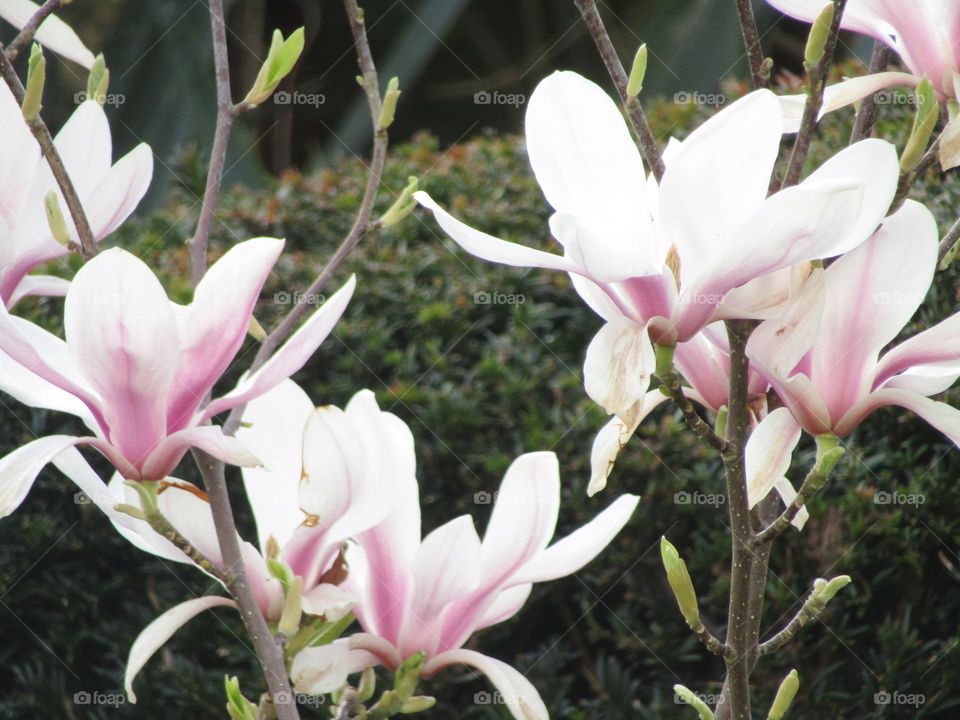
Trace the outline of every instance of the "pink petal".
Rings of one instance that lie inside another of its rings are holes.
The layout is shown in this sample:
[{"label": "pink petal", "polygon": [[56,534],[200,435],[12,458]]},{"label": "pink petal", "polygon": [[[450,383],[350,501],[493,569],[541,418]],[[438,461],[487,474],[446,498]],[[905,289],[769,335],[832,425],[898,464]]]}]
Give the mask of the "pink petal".
[{"label": "pink petal", "polygon": [[182,428],[191,418],[196,409],[231,362],[245,339],[253,311],[261,290],[284,246],[284,241],[271,238],[255,238],[235,245],[209,269],[195,289],[193,301],[184,311],[180,324],[181,352],[170,399],[167,423],[170,430]]},{"label": "pink petal", "polygon": [[533,583],[515,585],[500,592],[478,620],[476,624],[476,631],[504,621],[514,616],[525,604],[532,590]]},{"label": "pink petal", "polygon": [[55,297],[64,297],[70,286],[70,281],[59,277],[47,275],[27,275],[19,282],[7,301],[7,308],[11,309],[21,299],[28,296]]},{"label": "pink petal", "polygon": [[85,377],[102,398],[103,414],[109,430],[109,440],[135,465],[139,466],[166,433],[166,403],[179,356],[176,324],[163,288],[147,265],[127,251],[111,249],[101,253],[78,270],[67,296],[64,320],[67,343]]},{"label": "pink petal", "polygon": [[141,143],[113,165],[99,180],[95,188],[83,197],[83,203],[92,231],[99,241],[114,231],[135,209],[145,194],[151,181],[153,172],[153,156],[151,148],[147,144]]},{"label": "pink petal", "polygon": [[0,518],[10,515],[18,508],[25,498],[36,478],[45,466],[66,449],[84,441],[86,439],[71,436],[57,435],[40,438],[18,448],[0,460]]},{"label": "pink petal", "polygon": [[207,425],[181,430],[163,438],[142,462],[141,479],[162,479],[173,472],[179,462],[188,450],[195,447],[201,449],[225,463],[246,467],[260,465],[260,460],[238,439],[225,435],[219,426]]},{"label": "pink petal", "polygon": [[245,378],[228,394],[210,403],[201,415],[202,420],[208,419],[224,411],[245,403],[265,393],[300,370],[331,332],[345,310],[357,283],[354,275],[349,280],[316,311],[273,355],[260,369]]}]

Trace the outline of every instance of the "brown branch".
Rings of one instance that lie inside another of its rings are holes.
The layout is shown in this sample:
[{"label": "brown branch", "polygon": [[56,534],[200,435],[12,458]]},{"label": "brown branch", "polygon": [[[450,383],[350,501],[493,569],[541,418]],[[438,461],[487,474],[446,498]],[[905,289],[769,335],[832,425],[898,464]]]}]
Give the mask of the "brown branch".
[{"label": "brown branch", "polygon": [[216,78],[217,113],[214,137],[203,199],[195,233],[189,244],[190,250],[192,281],[195,286],[206,273],[208,241],[221,191],[226,155],[233,123],[237,110],[231,99],[230,77],[223,4],[223,0],[210,0],[209,6]]},{"label": "brown branch", "polygon": [[[878,115],[878,107],[876,103],[877,92],[861,100],[861,105],[857,113],[849,144],[854,144],[866,138],[871,134]],[[886,71],[891,54],[889,46],[878,39],[874,45],[868,72],[869,76]]]},{"label": "brown branch", "polygon": [[[66,203],[80,240],[80,251],[85,259],[91,259],[97,252],[96,241],[75,187],[55,146],[53,137],[39,114],[33,121],[25,121],[41,149],[44,158],[49,166]],[[22,104],[25,94],[25,90],[4,48],[0,44],[0,73],[18,103]]]},{"label": "brown branch", "polygon": [[803,167],[810,150],[813,133],[817,125],[823,103],[824,91],[832,64],[839,35],[840,25],[847,0],[834,0],[834,15],[822,57],[816,67],[808,67],[809,92],[805,105],[800,128],[797,134],[788,165],[780,189],[793,186],[799,182]]},{"label": "brown branch", "polygon": [[704,421],[691,401],[684,393],[679,376],[672,367],[657,373],[657,377],[660,381],[677,407],[681,410],[688,425],[705,444],[722,453],[726,451],[728,446],[727,442],[722,438]]},{"label": "brown branch", "polygon": [[584,21],[621,99],[638,139],[644,159],[658,181],[662,178],[665,168],[660,149],[641,105],[636,98],[632,98],[626,93],[628,76],[618,56],[598,11],[595,0],[575,0],[575,4],[580,11]]},{"label": "brown branch", "polygon": [[736,0],[738,16],[751,74],[752,85],[755,90],[768,86],[770,75],[770,66],[766,59],[762,48],[761,41],[752,6],[751,0]]},{"label": "brown branch", "polygon": [[[357,216],[350,230],[330,259],[304,293],[308,296],[318,296],[361,239],[379,229],[379,223],[373,220],[373,209],[377,198],[386,157],[388,142],[387,130],[379,127],[381,108],[379,81],[366,33],[365,22],[355,0],[344,0],[356,48],[358,63],[362,74],[364,91],[367,97],[374,130],[374,142],[365,190]],[[309,307],[307,303],[297,303],[263,341],[248,372],[254,372],[264,364],[281,344],[292,334]],[[244,409],[243,405],[232,410],[223,426],[226,433],[231,434],[238,428]]]},{"label": "brown branch", "polygon": [[31,43],[39,27],[47,17],[61,8],[64,0],[46,0],[31,17],[18,34],[6,48],[6,56],[11,62],[15,61],[22,50]]},{"label": "brown branch", "polygon": [[944,236],[940,243],[939,248],[938,257],[941,264],[940,269],[944,269],[944,261],[948,256],[960,240],[960,220],[959,218]]}]

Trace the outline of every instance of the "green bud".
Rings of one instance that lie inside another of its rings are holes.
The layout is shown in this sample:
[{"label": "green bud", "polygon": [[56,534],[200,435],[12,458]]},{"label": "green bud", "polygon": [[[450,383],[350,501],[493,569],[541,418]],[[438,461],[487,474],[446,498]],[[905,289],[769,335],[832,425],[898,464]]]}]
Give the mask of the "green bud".
[{"label": "green bud", "polygon": [[286,636],[291,636],[299,631],[302,615],[302,578],[296,575],[288,584],[285,595],[285,601],[280,621],[278,625],[278,632]]},{"label": "green bud", "polygon": [[715,434],[721,438],[725,438],[726,434],[727,424],[729,412],[727,406],[722,406],[718,411],[715,424]]},{"label": "green bud", "polygon": [[705,702],[689,689],[682,685],[676,684],[673,688],[676,695],[682,700],[696,710],[699,716],[700,720],[713,720],[714,714],[712,710],[707,706]]},{"label": "green bud", "polygon": [[[819,579],[815,582],[814,591],[818,593],[818,598],[825,605],[842,589],[851,583],[851,578],[845,574],[834,578],[829,581]],[[821,583],[819,593],[817,590],[817,583]]]},{"label": "green bud", "polygon": [[929,80],[925,78],[916,89],[915,96],[917,107],[911,134],[906,144],[900,160],[900,168],[903,173],[912,172],[920,162],[926,152],[931,137],[939,119],[940,107],[935,91]]},{"label": "green bud", "polygon": [[376,688],[376,671],[372,668],[366,668],[362,673],[357,691],[358,695],[358,699],[362,704],[368,701],[372,698]]},{"label": "green bud", "polygon": [[136,519],[144,521],[146,520],[146,516],[141,509],[132,505],[124,503],[121,503],[114,506],[115,511],[128,515]]},{"label": "green bud", "polygon": [[29,122],[34,121],[38,116],[42,107],[42,98],[45,82],[45,62],[40,45],[33,43],[28,63],[28,72],[24,98],[22,104],[22,115]]},{"label": "green bud", "polygon": [[637,97],[642,90],[648,63],[648,52],[646,44],[642,44],[635,55],[629,76],[626,90],[628,97]]},{"label": "green bud", "polygon": [[267,565],[269,573],[281,583],[284,593],[287,593],[291,583],[295,577],[293,572],[287,564],[277,559],[271,558],[267,558]]},{"label": "green bud", "polygon": [[257,720],[257,706],[245,698],[242,694],[237,677],[233,677],[225,676],[225,688],[227,699],[226,708],[231,720]]},{"label": "green bud", "polygon": [[419,681],[423,668],[425,660],[425,656],[423,652],[418,652],[402,663],[396,671],[394,685],[394,691],[398,697],[402,701],[411,697]]},{"label": "green bud", "polygon": [[659,379],[673,372],[673,365],[675,346],[659,345],[655,345],[655,374]]},{"label": "green bud", "polygon": [[[266,541],[265,555],[268,560],[275,560],[279,557],[281,550],[279,543],[271,533]],[[249,423],[246,427],[250,427]]]},{"label": "green bud", "polygon": [[687,624],[693,627],[700,623],[700,618],[696,594],[685,563],[680,557],[676,549],[664,536],[661,540],[661,553],[663,564],[666,570],[669,583],[672,589],[681,612]]},{"label": "green bud", "polygon": [[412,194],[418,190],[418,179],[414,176],[409,176],[407,185],[403,189],[395,201],[379,220],[380,226],[386,228],[397,224],[403,220],[412,213],[416,206],[416,202],[412,200]]},{"label": "green bud", "polygon": [[266,331],[257,319],[253,316],[251,316],[248,328],[248,334],[259,342],[263,342],[266,339],[267,335]]},{"label": "green bud", "polygon": [[425,711],[433,707],[436,703],[436,699],[429,696],[413,696],[404,702],[399,709],[399,714],[413,714]]},{"label": "green bud", "polygon": [[834,18],[834,4],[831,2],[826,4],[812,25],[806,45],[804,57],[805,64],[809,67],[816,67],[823,57],[827,41]]},{"label": "green bud", "polygon": [[53,236],[58,242],[66,247],[71,247],[72,241],[67,226],[66,221],[60,206],[58,197],[55,191],[50,190],[44,198],[44,203],[46,216],[49,228]]},{"label": "green bud", "polygon": [[110,74],[105,64],[105,59],[102,53],[97,55],[94,63],[91,67],[88,77],[87,84],[87,91],[86,95],[88,99],[93,99],[102,105],[105,101],[109,85]]},{"label": "green bud", "polygon": [[401,93],[399,89],[399,81],[397,77],[392,77],[388,83],[387,89],[384,95],[380,114],[377,127],[381,130],[385,130],[390,127],[394,120],[398,100]]},{"label": "green bud", "polygon": [[285,41],[280,30],[274,30],[268,54],[260,70],[253,86],[244,99],[244,103],[251,107],[256,107],[272,95],[281,81],[290,73],[298,60],[304,48],[304,27],[296,29]]},{"label": "green bud", "polygon": [[782,720],[787,713],[799,689],[799,680],[797,671],[794,668],[784,679],[780,685],[768,716],[768,720]]}]

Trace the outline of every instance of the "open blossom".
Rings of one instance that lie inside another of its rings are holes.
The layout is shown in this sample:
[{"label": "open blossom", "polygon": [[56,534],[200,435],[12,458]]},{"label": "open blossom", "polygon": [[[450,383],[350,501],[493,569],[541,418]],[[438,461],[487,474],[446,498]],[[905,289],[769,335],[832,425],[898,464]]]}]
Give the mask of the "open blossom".
[{"label": "open blossom", "polygon": [[[39,26],[34,36],[37,42],[64,58],[77,63],[89,69],[96,59],[70,27],[54,15],[49,15]],[[41,7],[30,0],[0,0],[0,17],[21,30]]]},{"label": "open blossom", "polygon": [[[64,295],[68,282],[51,276],[28,275],[37,265],[66,255],[69,251],[52,236],[46,215],[44,197],[52,190],[56,192],[73,240],[79,244],[79,238],[53,175],[23,117],[20,108],[6,84],[0,82],[0,231],[4,238],[0,251],[0,299],[8,308],[26,294]],[[80,104],[57,135],[54,142],[80,199],[95,237],[99,240],[115,230],[132,212],[146,192],[152,176],[153,158],[150,148],[143,142],[113,165],[111,132],[103,108],[93,99]]]},{"label": "open blossom", "polygon": [[[269,574],[265,558],[274,556],[302,580],[302,608],[305,613],[333,620],[349,611],[354,597],[340,587],[344,573],[341,553],[346,541],[385,520],[404,488],[416,491],[413,440],[408,427],[394,415],[380,410],[371,391],[359,391],[343,410],[330,406],[315,408],[305,392],[289,379],[247,405],[238,438],[263,461],[263,468],[244,468],[244,483],[256,523],[259,548],[240,540],[249,585],[266,619],[277,623],[284,605],[281,584]],[[136,493],[124,484],[119,474],[106,487],[74,449],[58,458],[57,463],[110,518],[119,532],[142,550],[172,561],[189,563],[193,560],[148,525],[114,509],[118,503],[140,504]],[[170,478],[160,486],[159,508],[169,522],[206,557],[220,566],[224,565],[209,504],[203,491],[188,483]],[[131,647],[124,687],[134,702],[133,680],[151,656],[185,623],[204,610],[233,602],[218,596],[207,596],[183,602],[161,615],[143,631]]]},{"label": "open blossom", "polygon": [[[453,519],[421,539],[420,515],[416,484],[406,480],[393,510],[382,523],[355,537],[357,545],[348,552],[350,572],[346,585],[358,599],[353,609],[364,631],[329,645],[304,650],[295,659],[290,672],[299,692],[328,693],[342,686],[350,673],[379,664],[395,670],[402,662],[420,651],[425,655],[423,674],[427,679],[448,666],[468,665],[489,676],[514,716],[523,720],[547,717],[547,711],[536,689],[520,672],[501,661],[462,647],[473,632],[513,617],[523,606],[534,584],[572,574],[589,562],[612,540],[629,519],[640,498],[624,494],[588,524],[550,546],[559,511],[560,485],[558,462],[553,452],[523,454],[511,465],[502,481],[483,540],[477,535],[472,518],[467,515]],[[400,468],[413,467],[412,447],[404,445],[393,464]]]},{"label": "open blossom", "polygon": [[530,99],[526,119],[527,146],[534,173],[555,213],[550,220],[551,233],[564,248],[562,256],[497,239],[457,221],[423,192],[415,198],[433,211],[442,228],[464,249],[481,258],[510,265],[567,271],[580,297],[607,322],[588,347],[583,373],[587,394],[622,422],[615,432],[608,426],[604,443],[609,450],[629,438],[641,418],[655,358],[651,341],[672,345],[691,340],[704,326],[722,319],[775,317],[790,296],[795,267],[809,260],[840,255],[864,241],[882,221],[895,194],[899,171],[895,147],[881,140],[865,140],[837,154],[800,184],[768,197],[770,178],[781,147],[782,113],[777,97],[767,91],[754,92],[716,114],[681,143],[673,141],[665,154],[666,171],[660,184],[646,176],[640,156],[617,105],[598,87],[575,73],[559,72],[542,81]]},{"label": "open blossom", "polygon": [[937,263],[938,233],[932,214],[922,205],[909,200],[868,242],[841,258],[824,271],[815,273],[782,319],[766,321],[757,328],[747,345],[748,355],[754,367],[766,376],[799,425],[810,434],[849,435],[874,409],[889,405],[904,407],[917,414],[960,445],[960,411],[929,397],[950,388],[960,374],[960,313],[880,354],[898,335],[921,304],[931,284]]},{"label": "open blossom", "polygon": [[68,412],[81,418],[94,435],[83,437],[60,435],[37,439],[0,460],[0,515],[9,514],[21,503],[42,467],[70,446],[88,445],[98,449],[126,479],[160,480],[171,474],[188,449],[195,446],[228,463],[255,466],[259,461],[243,444],[208,422],[216,415],[262,395],[301,368],[332,329],[348,303],[356,283],[353,278],[310,317],[304,325],[259,370],[242,379],[230,393],[204,404],[214,385],[229,366],[244,341],[259,293],[284,244],[281,239],[259,238],[236,245],[211,267],[197,287],[191,304],[183,307],[170,301],[155,274],[140,260],[122,249],[106,250],[84,265],[74,278],[66,297],[64,319],[66,341],[0,307],[0,348],[7,356],[0,358],[0,387],[25,404]]}]

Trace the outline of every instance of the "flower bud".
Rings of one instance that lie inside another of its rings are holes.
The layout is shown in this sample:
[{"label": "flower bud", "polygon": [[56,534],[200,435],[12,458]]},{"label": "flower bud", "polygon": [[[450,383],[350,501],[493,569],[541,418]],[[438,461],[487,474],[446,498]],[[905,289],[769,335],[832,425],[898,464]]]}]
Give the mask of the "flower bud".
[{"label": "flower bud", "polygon": [[302,578],[296,575],[287,585],[283,610],[278,626],[278,632],[286,636],[291,636],[299,630],[302,616]]},{"label": "flower bud", "polygon": [[799,689],[799,680],[797,671],[794,668],[784,679],[779,687],[770,711],[768,715],[768,720],[782,720],[788,711]]},{"label": "flower bud", "polygon": [[397,77],[392,77],[388,83],[387,89],[383,98],[380,116],[378,122],[378,128],[385,131],[394,121],[397,103],[401,92],[399,89],[399,81]]},{"label": "flower bud", "polygon": [[407,185],[403,189],[395,201],[379,220],[381,227],[386,228],[397,224],[411,214],[416,206],[416,202],[412,200],[412,194],[418,190],[418,179],[414,176],[409,176]]},{"label": "flower bud", "polygon": [[648,63],[648,53],[646,44],[642,44],[638,50],[634,58],[632,67],[629,75],[626,92],[629,97],[637,97],[642,90]]},{"label": "flower bud", "polygon": [[105,59],[102,53],[97,55],[94,64],[92,65],[88,76],[86,98],[95,100],[102,105],[105,101],[109,85],[110,74],[105,64]]},{"label": "flower bud", "polygon": [[58,196],[54,190],[50,190],[44,198],[44,203],[46,216],[49,228],[54,238],[61,244],[68,248],[73,244],[66,223],[66,221],[60,206]]},{"label": "flower bud", "polygon": [[404,702],[401,706],[399,712],[401,714],[412,714],[425,711],[433,707],[436,703],[436,699],[429,696],[413,696]]},{"label": "flower bud", "polygon": [[244,103],[250,107],[255,107],[263,102],[271,96],[279,84],[291,71],[302,53],[304,46],[304,27],[296,29],[285,41],[279,29],[274,31],[267,57],[260,70],[252,88],[244,99]]},{"label": "flower bud", "polygon": [[359,685],[357,689],[358,699],[361,703],[365,703],[372,698],[376,688],[376,672],[372,667],[366,669],[362,672]]},{"label": "flower bud", "polygon": [[225,676],[225,688],[227,699],[226,708],[231,720],[257,720],[257,706],[245,698],[242,694],[237,677]]},{"label": "flower bud", "polygon": [[419,681],[423,668],[425,660],[425,656],[423,652],[417,652],[402,663],[395,673],[394,690],[395,694],[402,700],[404,700],[411,697]]},{"label": "flower bud", "polygon": [[911,134],[906,144],[900,160],[900,167],[902,172],[907,173],[912,172],[920,162],[926,152],[931,137],[939,119],[940,107],[933,87],[929,80],[925,78],[916,89],[915,96],[917,107]]},{"label": "flower bud", "polygon": [[266,339],[267,335],[266,331],[257,319],[253,316],[251,316],[248,328],[248,332],[253,338],[259,342],[262,342]]},{"label": "flower bud", "polygon": [[45,62],[40,45],[33,43],[28,64],[28,72],[24,98],[22,104],[22,115],[28,123],[36,120],[42,107],[42,98],[45,81]]},{"label": "flower bud", "polygon": [[684,702],[692,707],[698,713],[700,720],[713,720],[714,714],[704,701],[689,689],[682,685],[676,684],[673,688],[676,695]]},{"label": "flower bud", "polygon": [[823,8],[811,27],[805,50],[804,58],[805,64],[809,67],[816,67],[823,57],[827,41],[834,18],[834,4],[830,1]]},{"label": "flower bud", "polygon": [[687,624],[693,627],[700,623],[698,604],[695,591],[685,563],[680,557],[676,549],[664,536],[661,540],[661,553],[663,564],[666,570],[669,583],[672,589],[681,612]]},{"label": "flower bud", "polygon": [[[819,579],[815,582],[814,591],[818,593],[819,600],[825,605],[842,589],[851,583],[851,578],[845,574],[834,578],[829,581]],[[817,589],[817,583],[821,583],[819,591]]]}]

